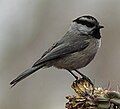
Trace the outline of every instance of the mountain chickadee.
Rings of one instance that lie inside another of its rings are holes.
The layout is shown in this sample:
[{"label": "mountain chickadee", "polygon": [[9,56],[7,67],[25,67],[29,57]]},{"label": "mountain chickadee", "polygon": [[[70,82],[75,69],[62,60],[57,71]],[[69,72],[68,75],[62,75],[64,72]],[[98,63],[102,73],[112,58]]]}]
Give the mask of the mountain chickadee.
[{"label": "mountain chickadee", "polygon": [[64,69],[68,70],[77,80],[77,76],[71,71],[75,71],[81,75],[84,76],[84,75],[80,73],[77,69],[83,68],[84,67],[90,63],[93,59],[97,51],[100,46],[101,37],[100,33],[100,29],[105,27],[99,25],[99,23],[94,17],[90,16],[82,16],[72,21],[71,25],[69,29],[65,35],[57,42],[53,44],[53,46],[48,49],[42,56],[39,60],[34,63],[32,67],[29,68],[22,73],[15,79],[9,84],[12,86],[12,87],[17,84],[17,83],[33,73],[43,67],[49,67],[53,66],[60,69]]}]

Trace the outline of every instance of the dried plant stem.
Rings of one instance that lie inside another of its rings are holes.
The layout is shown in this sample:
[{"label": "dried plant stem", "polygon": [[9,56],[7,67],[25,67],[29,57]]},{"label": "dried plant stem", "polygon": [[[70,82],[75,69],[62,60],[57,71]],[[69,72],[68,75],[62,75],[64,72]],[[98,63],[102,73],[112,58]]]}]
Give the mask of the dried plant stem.
[{"label": "dried plant stem", "polygon": [[68,102],[67,102],[65,107],[68,109],[120,109],[120,93],[116,91],[111,91],[108,89],[104,89],[100,87],[94,87],[94,85],[89,81],[87,80],[89,79],[84,78],[80,78],[76,80],[75,80],[71,86],[73,88],[76,93],[76,95],[71,96],[67,96]]}]

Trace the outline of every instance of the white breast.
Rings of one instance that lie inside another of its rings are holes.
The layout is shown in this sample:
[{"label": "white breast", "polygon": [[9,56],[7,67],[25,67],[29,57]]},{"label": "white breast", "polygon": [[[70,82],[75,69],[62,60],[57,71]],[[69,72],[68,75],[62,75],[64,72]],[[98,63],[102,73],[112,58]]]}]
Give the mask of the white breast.
[{"label": "white breast", "polygon": [[101,43],[101,39],[98,39],[98,44],[100,49]]}]

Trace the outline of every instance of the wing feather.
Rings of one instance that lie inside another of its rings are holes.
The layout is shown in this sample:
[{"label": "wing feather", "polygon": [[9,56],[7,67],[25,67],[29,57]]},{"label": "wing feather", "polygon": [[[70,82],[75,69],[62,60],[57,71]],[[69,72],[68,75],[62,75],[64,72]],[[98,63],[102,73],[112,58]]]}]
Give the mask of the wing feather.
[{"label": "wing feather", "polygon": [[53,46],[53,47],[43,54],[42,58],[40,59],[36,62],[35,62],[33,66],[36,66],[45,62],[55,59],[65,56],[65,55],[80,51],[84,50],[89,44],[89,40],[84,40],[86,39],[82,40],[77,40],[76,42],[72,43],[72,41],[68,43],[64,43],[57,46]]}]

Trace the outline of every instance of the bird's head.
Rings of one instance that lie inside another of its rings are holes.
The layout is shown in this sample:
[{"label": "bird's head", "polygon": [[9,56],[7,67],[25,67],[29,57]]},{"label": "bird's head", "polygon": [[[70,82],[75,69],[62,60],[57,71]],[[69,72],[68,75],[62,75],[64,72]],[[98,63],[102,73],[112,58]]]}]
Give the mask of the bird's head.
[{"label": "bird's head", "polygon": [[74,24],[76,28],[77,26],[77,28],[81,33],[85,34],[90,35],[98,39],[100,39],[101,38],[100,31],[101,28],[105,28],[103,26],[99,25],[99,23],[94,17],[90,16],[82,16],[80,17],[76,18],[78,19],[73,20],[73,26]]}]

